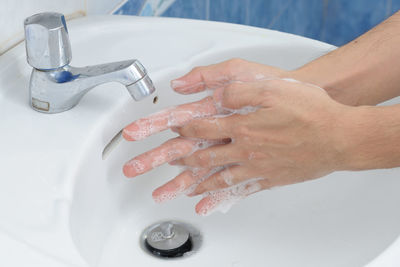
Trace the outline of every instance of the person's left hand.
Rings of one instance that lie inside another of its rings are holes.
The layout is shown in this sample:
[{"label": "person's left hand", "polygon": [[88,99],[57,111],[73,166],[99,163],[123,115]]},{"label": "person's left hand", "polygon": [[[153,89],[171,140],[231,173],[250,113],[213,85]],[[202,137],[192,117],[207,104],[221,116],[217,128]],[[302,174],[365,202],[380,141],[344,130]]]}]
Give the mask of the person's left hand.
[{"label": "person's left hand", "polygon": [[[153,197],[159,201],[172,198],[188,189],[194,184],[199,184],[190,195],[207,194],[196,206],[196,213],[206,214],[225,201],[238,199],[261,190],[273,187],[296,183],[317,178],[344,167],[343,125],[349,125],[342,122],[347,118],[354,108],[343,105],[331,99],[324,90],[315,86],[287,80],[273,79],[269,80],[241,83],[237,82],[215,90],[214,94],[198,103],[186,104],[173,109],[167,110],[132,123],[124,134],[126,138],[132,140],[136,133],[141,138],[149,134],[141,131],[137,125],[153,123],[160,131],[168,128],[168,118],[174,117],[175,122],[174,126],[180,137],[168,141],[159,147],[134,158],[124,166],[125,176],[132,177],[138,175],[166,162],[191,167],[153,192]],[[237,112],[228,116],[215,117],[219,107],[226,112],[247,109],[247,112]],[[205,140],[210,140],[211,146],[194,152]],[[248,107],[256,107],[250,113]],[[193,116],[193,112],[197,112],[198,116]]]}]

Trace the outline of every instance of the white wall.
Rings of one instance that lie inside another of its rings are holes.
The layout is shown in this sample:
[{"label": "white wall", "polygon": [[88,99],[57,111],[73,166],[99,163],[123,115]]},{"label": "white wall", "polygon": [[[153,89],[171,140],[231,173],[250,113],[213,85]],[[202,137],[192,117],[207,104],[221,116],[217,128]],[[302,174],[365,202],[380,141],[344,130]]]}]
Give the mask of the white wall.
[{"label": "white wall", "polygon": [[23,28],[23,20],[27,17],[33,14],[46,11],[55,11],[65,14],[67,19],[83,16],[87,14],[107,14],[113,10],[122,0],[0,0],[0,55],[16,44],[22,41],[24,37]]}]

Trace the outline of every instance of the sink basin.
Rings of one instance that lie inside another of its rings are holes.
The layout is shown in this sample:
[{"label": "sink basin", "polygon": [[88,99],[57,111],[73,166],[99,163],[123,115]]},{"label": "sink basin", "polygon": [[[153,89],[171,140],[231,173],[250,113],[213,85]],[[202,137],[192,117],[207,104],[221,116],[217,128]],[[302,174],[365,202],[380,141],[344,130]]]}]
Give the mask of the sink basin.
[{"label": "sink basin", "polygon": [[[1,120],[0,161],[0,266],[94,266],[99,267],[124,266],[308,266],[400,266],[400,213],[398,207],[400,200],[400,169],[334,173],[322,179],[260,192],[241,201],[226,214],[216,213],[204,218],[195,214],[194,205],[200,199],[182,197],[163,204],[156,204],[151,197],[151,191],[179,173],[179,168],[166,165],[133,179],[124,178],[121,167],[128,159],[160,144],[175,135],[170,132],[161,133],[139,142],[123,142],[103,161],[102,154],[104,147],[118,131],[131,121],[169,106],[200,99],[202,94],[187,96],[177,95],[169,87],[170,80],[183,74],[195,66],[215,63],[234,57],[238,57],[287,69],[293,69],[334,49],[327,44],[293,35],[257,28],[221,23],[175,19],[107,16],[83,18],[69,22],[74,65],[81,66],[134,58],[138,58],[149,71],[157,89],[158,102],[154,104],[153,97],[134,103],[121,85],[112,83],[103,85],[88,93],[74,109],[60,114],[46,115],[33,111],[28,104],[28,82],[30,69],[25,60],[24,45],[18,45],[0,58],[0,116]],[[201,232],[202,244],[192,255],[178,259],[163,260],[143,251],[140,242],[141,234],[149,225],[165,220],[172,220],[192,225]]]}]

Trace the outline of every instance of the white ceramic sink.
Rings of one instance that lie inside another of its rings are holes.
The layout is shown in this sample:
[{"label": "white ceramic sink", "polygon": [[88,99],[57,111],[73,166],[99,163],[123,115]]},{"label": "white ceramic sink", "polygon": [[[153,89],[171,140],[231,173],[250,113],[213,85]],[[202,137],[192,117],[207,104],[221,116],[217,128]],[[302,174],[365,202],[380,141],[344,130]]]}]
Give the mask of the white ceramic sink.
[{"label": "white ceramic sink", "polygon": [[[86,18],[68,22],[73,54],[73,65],[82,66],[132,58],[138,58],[149,71],[157,89],[158,102],[153,105],[153,96],[137,103],[131,99],[122,85],[110,83],[100,86],[86,95],[76,107],[64,113],[48,115],[33,111],[28,104],[28,82],[30,69],[25,60],[24,45],[19,45],[0,58],[0,266],[81,266],[118,267],[139,266],[305,266],[400,266],[400,220],[400,169],[352,173],[348,172],[336,173],[315,181],[274,189],[256,194],[240,202],[225,214],[216,213],[207,217],[195,215],[194,206],[199,199],[183,197],[165,204],[155,204],[151,197],[152,190],[176,175],[179,171],[176,167],[164,166],[134,179],[124,178],[121,167],[128,159],[165,141],[174,134],[167,132],[156,135],[143,141],[131,143],[124,142],[115,149],[106,160],[102,160],[103,148],[119,130],[131,121],[168,106],[199,99],[202,95],[182,96],[175,93],[169,88],[169,81],[196,66],[214,63],[234,57],[239,57],[288,69],[293,69],[335,48],[329,45],[297,36],[261,29],[229,24],[175,19],[110,16]],[[191,224],[201,232],[203,239],[200,249],[192,255],[178,260],[162,260],[151,256],[143,251],[139,243],[141,233],[148,226],[156,222],[169,219]]]}]

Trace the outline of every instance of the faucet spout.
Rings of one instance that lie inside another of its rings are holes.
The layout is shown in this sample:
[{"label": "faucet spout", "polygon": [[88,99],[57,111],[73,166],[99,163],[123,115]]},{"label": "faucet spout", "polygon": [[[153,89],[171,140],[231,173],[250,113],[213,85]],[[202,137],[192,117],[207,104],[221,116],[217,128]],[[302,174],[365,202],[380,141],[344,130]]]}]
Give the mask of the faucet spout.
[{"label": "faucet spout", "polygon": [[117,62],[79,68],[66,65],[57,69],[47,70],[33,69],[30,82],[30,98],[32,108],[38,111],[48,113],[56,113],[68,110],[75,106],[88,91],[98,85],[110,82],[118,82],[125,85],[132,98],[138,101],[152,94],[155,90],[154,86],[143,65],[137,60],[128,60]]}]

